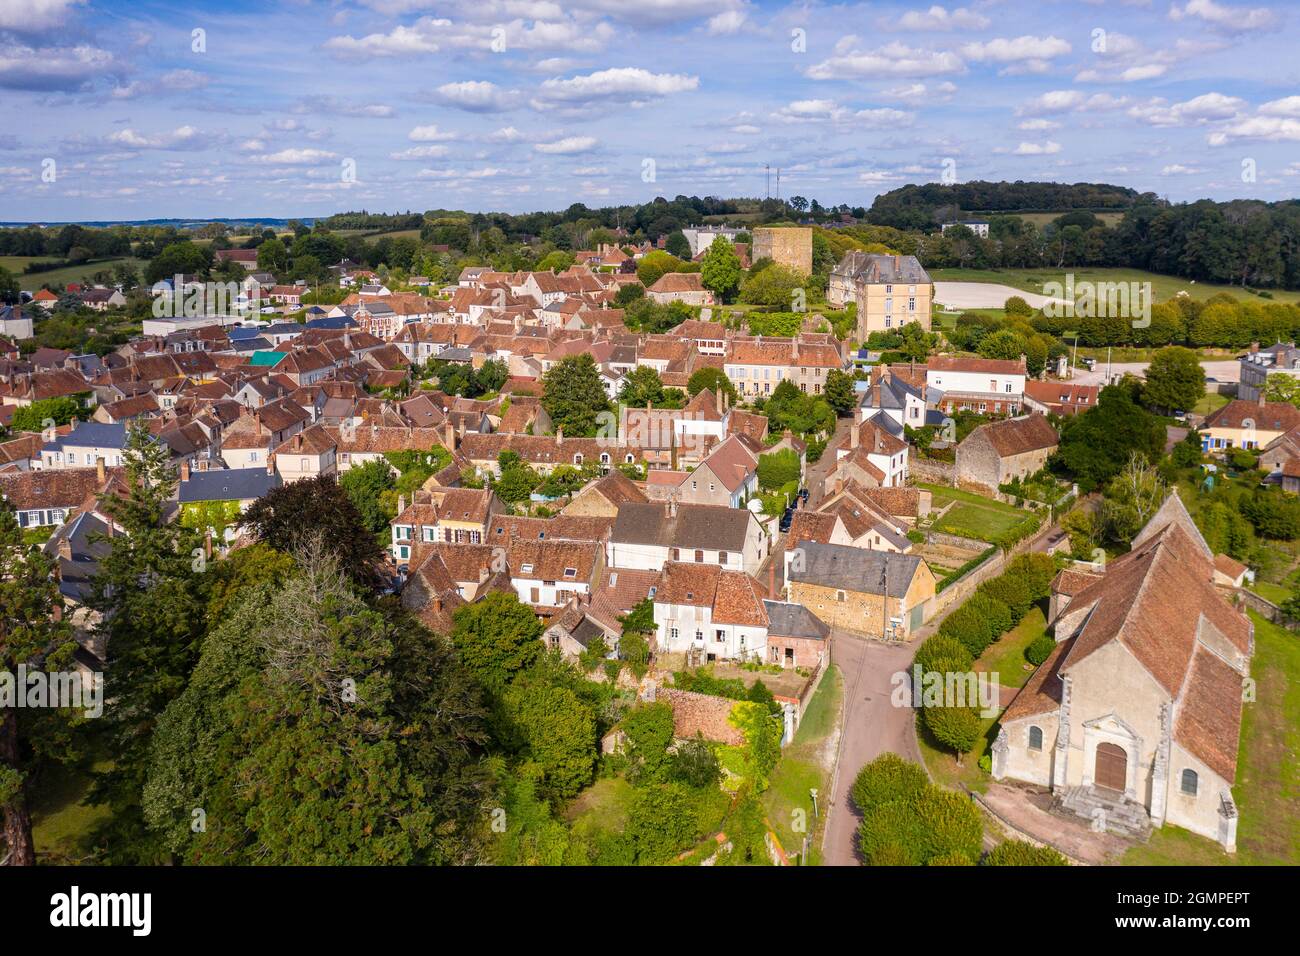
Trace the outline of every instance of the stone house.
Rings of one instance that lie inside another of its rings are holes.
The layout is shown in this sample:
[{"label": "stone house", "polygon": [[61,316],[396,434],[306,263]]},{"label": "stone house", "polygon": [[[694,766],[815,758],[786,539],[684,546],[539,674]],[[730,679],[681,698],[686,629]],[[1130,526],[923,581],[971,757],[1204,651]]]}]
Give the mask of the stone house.
[{"label": "stone house", "polygon": [[1015,478],[1024,479],[1042,470],[1059,445],[1059,436],[1043,415],[1036,414],[987,423],[976,428],[957,446],[955,458],[956,479],[959,487],[970,488],[989,494],[996,492],[999,486]]},{"label": "stone house", "polygon": [[762,586],[746,572],[724,570],[716,565],[698,566],[691,563],[667,562],[655,586],[653,598],[657,648],[662,652],[688,654],[688,660],[696,664],[723,660],[766,661],[768,620]]},{"label": "stone house", "polygon": [[1256,401],[1233,400],[1207,416],[1200,432],[1202,439],[1202,450],[1208,453],[1221,453],[1235,448],[1263,449],[1300,424],[1300,410],[1288,402],[1267,402],[1262,396]]},{"label": "stone house", "polygon": [[713,294],[703,286],[700,273],[669,273],[662,275],[646,292],[656,303],[665,304],[673,302],[682,302],[688,305],[707,306],[715,304]]},{"label": "stone house", "polygon": [[906,639],[928,619],[936,591],[936,579],[926,563],[918,556],[812,542],[803,544],[789,564],[787,583],[790,600],[804,606],[829,626],[865,636]]},{"label": "stone house", "polygon": [[803,668],[813,672],[830,659],[831,628],[801,604],[766,600],[764,604],[768,619],[766,662],[788,668]]},{"label": "stone house", "polygon": [[678,504],[674,499],[667,502],[625,503],[620,506],[607,546],[607,564],[612,568],[659,571],[669,561],[718,566],[727,569],[755,573],[772,548],[772,538],[766,526],[749,510],[710,505]]}]

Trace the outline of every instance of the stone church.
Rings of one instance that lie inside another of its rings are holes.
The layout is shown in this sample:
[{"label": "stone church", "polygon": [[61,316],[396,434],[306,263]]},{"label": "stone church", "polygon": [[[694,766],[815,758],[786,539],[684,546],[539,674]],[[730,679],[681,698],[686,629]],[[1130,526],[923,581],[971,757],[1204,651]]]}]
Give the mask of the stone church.
[{"label": "stone church", "polygon": [[1003,713],[993,752],[993,777],[1050,787],[1059,807],[1115,832],[1135,835],[1168,822],[1214,840],[1234,852],[1238,814],[1230,791],[1236,776],[1239,733],[1254,641],[1252,623],[1214,586],[1214,556],[1175,492],[1170,495],[1134,541],[1130,552],[1110,562],[1100,576],[1072,576],[1073,587],[1058,587],[1072,572],[1063,572],[1053,586],[1053,631],[1057,646]]}]

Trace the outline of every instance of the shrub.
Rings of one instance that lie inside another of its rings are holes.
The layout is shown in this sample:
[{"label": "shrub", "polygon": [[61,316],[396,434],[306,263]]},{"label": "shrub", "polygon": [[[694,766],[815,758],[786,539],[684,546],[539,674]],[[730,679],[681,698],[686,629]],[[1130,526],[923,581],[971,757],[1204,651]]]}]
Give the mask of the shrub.
[{"label": "shrub", "polygon": [[973,659],[978,657],[992,641],[993,635],[988,621],[968,602],[948,615],[940,626],[939,634],[952,639],[962,645]]},{"label": "shrub", "polygon": [[1000,844],[988,854],[982,863],[989,866],[1065,866],[1069,863],[1060,853],[1048,847],[1041,847],[1024,841],[1012,840]]},{"label": "shrub", "polygon": [[960,853],[952,853],[935,857],[927,862],[927,866],[971,866],[976,865],[964,855]]},{"label": "shrub", "polygon": [[926,639],[921,645],[914,659],[914,663],[920,666],[923,672],[942,670],[937,664],[941,662],[945,664],[956,663],[956,667],[951,669],[968,670],[974,661],[967,649],[957,640],[940,632]]},{"label": "shrub", "polygon": [[983,836],[983,823],[979,810],[967,796],[931,785],[918,797],[916,811],[926,836],[924,856],[926,861],[950,855],[962,855],[974,863],[979,860]]},{"label": "shrub", "polygon": [[1009,630],[1014,624],[1012,611],[1004,602],[985,593],[977,592],[966,604],[982,616],[988,623],[991,636],[990,642]]},{"label": "shrub", "polygon": [[927,840],[923,822],[917,812],[915,799],[909,800],[894,800],[875,807],[865,813],[858,834],[860,849],[868,865],[922,865],[925,861],[924,850]]},{"label": "shrub", "polygon": [[851,797],[855,805],[862,814],[879,805],[897,800],[911,800],[928,785],[928,779],[922,767],[894,753],[886,752],[865,765],[859,772],[851,789]]},{"label": "shrub", "polygon": [[1005,573],[986,582],[979,587],[978,593],[982,593],[1005,604],[1011,612],[1013,623],[1018,623],[1032,606],[1034,598],[1028,582],[1021,576]]},{"label": "shrub", "polygon": [[1025,658],[1032,664],[1036,666],[1040,665],[1049,657],[1056,645],[1055,641],[1050,635],[1044,634],[1036,638],[1025,650]]}]

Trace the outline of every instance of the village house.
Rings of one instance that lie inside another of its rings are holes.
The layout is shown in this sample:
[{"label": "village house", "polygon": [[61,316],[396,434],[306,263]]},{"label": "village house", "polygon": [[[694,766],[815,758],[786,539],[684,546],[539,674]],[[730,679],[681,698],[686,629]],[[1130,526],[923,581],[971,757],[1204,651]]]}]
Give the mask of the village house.
[{"label": "village house", "polygon": [[740,437],[732,436],[719,443],[698,466],[684,478],[678,488],[678,500],[684,503],[697,504],[724,505],[731,508],[742,508],[758,490],[758,456]]},{"label": "village house", "polygon": [[906,640],[928,620],[936,590],[936,579],[926,563],[918,556],[829,544],[804,543],[789,564],[787,575],[788,599],[807,608],[829,626],[861,635],[891,640]]},{"label": "village house", "polygon": [[333,475],[337,473],[337,445],[324,426],[316,425],[298,432],[276,447],[274,453],[274,466],[285,484],[324,475]]},{"label": "village house", "polygon": [[984,423],[972,431],[957,447],[955,457],[955,473],[958,486],[990,494],[996,493],[1000,486],[1016,478],[1023,480],[1042,470],[1059,445],[1059,435],[1041,413]]},{"label": "village house", "polygon": [[1096,406],[1099,395],[1100,387],[1095,385],[1081,385],[1068,382],[1027,380],[1024,386],[1024,406],[1026,410],[1046,414],[1051,413],[1062,417],[1083,413]]},{"label": "village house", "polygon": [[768,621],[766,641],[767,645],[766,663],[778,665],[787,669],[800,668],[814,673],[830,660],[831,628],[808,609],[800,604],[768,600],[763,601]]},{"label": "village house", "polygon": [[1243,704],[1243,682],[1248,678],[1254,647],[1253,624],[1215,588],[1213,555],[1176,493],[1171,495],[1134,540],[1130,552],[1109,562],[1095,579],[1076,591],[1051,622],[1057,645],[1002,714],[991,766],[995,779],[1011,779],[1051,789],[1060,807],[1122,834],[1139,836],[1168,822],[1219,842],[1229,853],[1235,849],[1239,813],[1233,799]]},{"label": "village house", "polygon": [[671,500],[667,502],[625,503],[620,506],[607,547],[607,564],[612,568],[659,571],[668,561],[715,565],[754,574],[771,549],[771,538],[764,524],[749,509],[735,509],[724,506],[684,504]]},{"label": "village house", "polygon": [[656,647],[660,653],[685,653],[690,666],[721,660],[764,661],[767,657],[767,633],[768,619],[764,603],[765,594],[760,584],[749,574],[712,565],[700,566],[690,563],[667,562],[654,588],[654,616],[656,627]]},{"label": "village house", "polygon": [[1288,402],[1267,402],[1261,394],[1256,401],[1234,400],[1208,415],[1200,430],[1203,452],[1219,454],[1235,448],[1263,449],[1300,424],[1300,410]]},{"label": "village house", "polygon": [[990,415],[1014,415],[1022,408],[1027,373],[1024,359],[1007,360],[949,356],[931,356],[926,367],[927,399],[931,405],[951,414],[962,409]]},{"label": "village house", "polygon": [[703,286],[700,273],[670,273],[664,274],[647,289],[647,295],[657,303],[662,304],[677,302],[695,306],[710,306],[714,304],[714,294]]},{"label": "village house", "polygon": [[825,479],[828,490],[853,480],[866,487],[901,487],[907,483],[909,474],[908,465],[910,451],[907,443],[889,432],[878,418],[872,418],[850,426],[848,437],[835,447],[835,470]]}]

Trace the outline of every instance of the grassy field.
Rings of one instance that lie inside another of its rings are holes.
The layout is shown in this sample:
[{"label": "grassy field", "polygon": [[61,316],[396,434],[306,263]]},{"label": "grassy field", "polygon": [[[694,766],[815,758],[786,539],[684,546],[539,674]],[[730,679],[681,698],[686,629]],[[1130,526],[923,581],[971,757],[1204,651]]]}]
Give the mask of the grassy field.
[{"label": "grassy field", "polygon": [[[842,677],[838,668],[832,666],[823,677],[792,741],[785,749],[762,798],[768,821],[788,855],[792,856],[800,850],[806,833],[812,836],[809,864],[820,864],[820,829],[824,822],[834,756],[831,744],[841,711]],[[813,787],[819,791],[818,809],[821,816],[814,817],[810,791]],[[796,830],[797,810],[802,810],[807,831]]]},{"label": "grassy field", "polygon": [[571,823],[585,822],[597,829],[621,833],[625,825],[629,806],[635,788],[621,776],[600,779],[580,794],[565,808],[564,817]]},{"label": "grassy field", "polygon": [[[1005,215],[1031,222],[1039,228],[1051,223],[1066,213],[1063,212],[1026,212],[1024,213],[1002,213],[970,214],[987,219],[995,215]],[[1093,212],[1093,214],[1108,227],[1112,227],[1122,220],[1124,212],[1116,211]]]},{"label": "grassy field", "polygon": [[997,717],[987,718],[981,721],[981,733],[972,752],[962,756],[959,764],[955,755],[940,744],[933,738],[918,711],[916,718],[916,733],[922,757],[935,783],[949,789],[960,790],[963,786],[974,792],[985,793],[992,778],[990,774],[979,767],[979,761],[990,749],[996,737]]},{"label": "grassy field", "polygon": [[1016,627],[1002,636],[987,648],[974,665],[975,671],[997,674],[1000,686],[1021,688],[1035,669],[1025,659],[1024,652],[1033,641],[1047,631],[1047,621],[1041,608],[1035,606]]},{"label": "grassy field", "polygon": [[1240,815],[1236,855],[1225,854],[1214,842],[1169,825],[1153,832],[1149,843],[1129,850],[1120,862],[1130,865],[1300,865],[1300,815],[1295,814],[1300,797],[1300,640],[1296,635],[1251,613],[1256,643],[1251,673],[1256,682],[1256,700],[1245,704],[1234,795]]},{"label": "grassy field", "polygon": [[1207,415],[1226,405],[1230,400],[1229,396],[1224,395],[1217,393],[1206,393],[1195,405],[1192,410],[1195,414]]},{"label": "grassy field", "polygon": [[46,284],[55,285],[83,281],[100,271],[111,272],[118,263],[125,263],[140,272],[147,264],[147,260],[125,257],[93,261],[83,264],[29,274],[22,273],[27,265],[34,262],[52,261],[47,257],[2,256],[0,260],[0,266],[16,274],[21,290],[34,291]]},{"label": "grassy field", "polygon": [[1243,301],[1249,300],[1291,303],[1300,302],[1300,291],[1271,290],[1272,299],[1262,299],[1240,287],[1209,284],[1134,269],[1067,267],[1059,269],[1008,269],[1004,270],[942,269],[929,270],[934,281],[954,281],[998,283],[1026,291],[1041,293],[1044,282],[1055,281],[1063,284],[1066,272],[1074,275],[1076,284],[1082,281],[1101,282],[1150,282],[1156,301],[1165,301],[1184,291],[1193,298],[1203,300],[1223,291]]},{"label": "grassy field", "polygon": [[918,487],[924,488],[932,492],[932,507],[936,512],[952,502],[954,506],[932,525],[932,530],[989,541],[1010,530],[1032,517],[1026,510],[969,492],[940,485],[917,483]]}]

